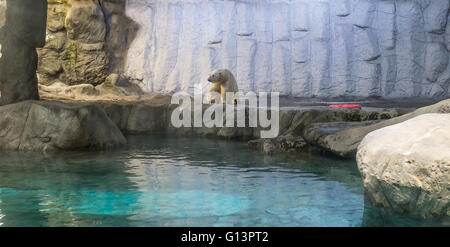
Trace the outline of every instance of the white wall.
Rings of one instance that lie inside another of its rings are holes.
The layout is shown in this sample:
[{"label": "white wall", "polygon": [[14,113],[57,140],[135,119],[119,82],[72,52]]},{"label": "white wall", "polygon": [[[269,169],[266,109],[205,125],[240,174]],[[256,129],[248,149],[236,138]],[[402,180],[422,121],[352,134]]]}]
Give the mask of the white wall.
[{"label": "white wall", "polygon": [[433,97],[449,95],[450,70],[449,66],[450,28],[446,28],[450,0],[292,0],[288,1],[266,0],[228,1],[218,0],[127,0],[127,15],[141,27],[128,52],[126,71],[127,76],[141,82],[148,90],[160,92],[191,91],[194,84],[201,83],[208,89],[207,75],[213,69],[228,68],[235,74],[241,91],[277,91],[285,95],[309,97],[313,96],[326,97],[338,96]]}]

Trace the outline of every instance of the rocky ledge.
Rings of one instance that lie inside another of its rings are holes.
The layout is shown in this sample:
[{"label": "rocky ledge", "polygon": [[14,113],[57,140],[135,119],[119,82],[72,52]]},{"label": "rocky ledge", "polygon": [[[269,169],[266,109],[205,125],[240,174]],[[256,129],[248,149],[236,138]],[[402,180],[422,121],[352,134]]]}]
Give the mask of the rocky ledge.
[{"label": "rocky ledge", "polygon": [[[163,133],[179,135],[187,135],[208,136],[249,141],[249,147],[269,154],[287,152],[309,152],[311,148],[328,151],[339,155],[343,154],[327,146],[328,142],[324,142],[328,137],[345,130],[374,124],[412,112],[415,108],[396,107],[382,108],[374,106],[361,109],[352,109],[332,108],[316,102],[311,105],[309,101],[305,101],[304,104],[288,103],[283,102],[282,106],[279,111],[279,137],[272,140],[259,139],[262,128],[244,127],[188,127],[176,128],[171,125],[171,114],[178,105],[170,105],[171,96],[169,95],[147,93],[145,94],[133,92],[133,88],[120,82],[120,78],[111,78],[111,82],[96,87],[86,84],[71,86],[55,84],[51,86],[40,85],[40,91],[42,98],[53,100],[85,101],[99,104],[122,132],[128,134],[139,134],[144,133],[148,134]],[[345,144],[354,154],[358,144],[367,132],[351,145]],[[246,121],[248,124],[248,109],[247,107]],[[342,156],[349,157],[346,152]],[[210,106],[204,105],[204,110]]]},{"label": "rocky ledge", "polygon": [[397,124],[421,115],[429,113],[450,113],[450,99],[448,99],[435,104],[420,108],[412,112],[402,115],[380,121],[376,121],[372,122],[366,121],[347,123],[332,123],[311,125],[303,134],[302,137],[310,144],[318,147],[323,150],[333,153],[339,156],[354,159],[358,146],[364,137],[371,132],[391,125]]},{"label": "rocky ledge", "polygon": [[[170,95],[135,92],[134,88],[127,84],[121,83],[121,78],[116,76],[96,87],[85,84],[73,86],[58,85],[46,86],[40,85],[40,91],[43,98],[57,100],[85,101],[99,104],[110,118],[124,134],[142,134],[163,133],[179,135],[186,135],[209,136],[250,141],[249,147],[269,154],[287,152],[308,152],[312,150],[317,150],[343,157],[354,159],[358,145],[367,134],[378,129],[405,121],[420,115],[428,113],[450,113],[450,98],[435,104],[417,109],[408,107],[404,104],[400,106],[390,105],[385,102],[371,103],[370,107],[365,107],[361,109],[348,109],[332,108],[316,102],[312,105],[305,101],[304,104],[283,103],[279,111],[279,137],[272,140],[266,140],[260,139],[261,128],[243,127],[220,127],[208,128],[204,126],[195,128],[189,127],[176,128],[171,125],[171,114],[178,105],[170,105]],[[205,105],[204,110],[210,106]],[[388,108],[379,107],[384,105]],[[248,108],[246,116],[248,119]]]},{"label": "rocky ledge", "polygon": [[[244,127],[237,127],[209,128],[205,127],[191,128],[174,128],[171,124],[171,114],[178,105],[171,105],[171,95],[154,93],[143,93],[117,75],[112,75],[102,84],[95,86],[84,84],[69,86],[57,83],[50,86],[39,85],[39,89],[42,98],[52,100],[82,101],[96,103],[102,107],[113,122],[125,133],[139,134],[144,133],[166,133],[182,135],[216,136],[224,138],[246,140],[254,140],[260,138],[260,128]],[[279,111],[280,139],[275,141],[283,142],[282,138],[289,136],[298,139],[303,139],[308,129],[316,124],[325,123],[334,123],[333,132],[356,126],[366,125],[374,122],[397,117],[414,110],[414,108],[396,107],[383,108],[379,107],[371,107],[360,109],[342,109],[328,107],[326,102],[314,102],[307,100],[301,103],[295,102],[283,102],[287,99],[281,98],[282,104]],[[248,124],[248,107],[245,120]],[[203,111],[210,106],[204,105]],[[280,147],[288,147],[289,145],[280,145]],[[274,152],[282,152],[282,149]]]},{"label": "rocky ledge", "polygon": [[[258,127],[248,127],[248,108],[246,108],[246,127],[186,127],[176,128],[171,125],[171,115],[173,111],[179,105],[172,105],[169,103],[170,97],[159,95],[155,95],[135,101],[105,101],[101,100],[96,102],[101,105],[108,115],[117,125],[123,132],[135,134],[146,133],[163,133],[181,135],[212,136],[221,138],[242,140],[246,141],[259,139],[262,128]],[[360,109],[340,109],[323,106],[315,107],[281,107],[279,111],[279,134],[280,138],[284,138],[288,136],[303,138],[304,132],[315,123],[343,123],[355,125],[362,122],[371,121],[379,121],[399,116],[410,110],[402,109],[389,109],[375,108],[359,110]],[[204,105],[204,111],[210,105]],[[344,125],[337,128],[342,129]],[[193,117],[191,121],[195,121]]]},{"label": "rocky ledge", "polygon": [[425,114],[395,125],[383,128],[369,133],[360,144],[357,154],[357,163],[363,179],[366,195],[374,204],[398,213],[409,214],[426,218],[433,218],[450,217],[450,114]]},{"label": "rocky ledge", "polygon": [[104,111],[99,105],[91,103],[73,102],[41,101],[25,101],[20,103],[12,104],[0,107],[0,149],[7,150],[35,151],[58,150],[69,150],[85,148],[109,148],[124,145],[127,141],[115,124],[110,120]]}]

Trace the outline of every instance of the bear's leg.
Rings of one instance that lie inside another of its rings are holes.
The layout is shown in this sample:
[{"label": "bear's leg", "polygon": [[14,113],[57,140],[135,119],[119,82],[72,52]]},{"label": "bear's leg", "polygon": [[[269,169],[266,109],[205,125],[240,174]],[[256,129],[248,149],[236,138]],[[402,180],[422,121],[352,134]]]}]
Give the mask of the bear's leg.
[{"label": "bear's leg", "polygon": [[211,88],[209,92],[208,98],[208,102],[212,104],[219,100],[217,96],[218,93],[219,95],[221,91],[221,87],[220,83],[213,83]]},{"label": "bear's leg", "polygon": [[211,90],[208,94],[207,102],[210,104],[214,104],[216,101],[215,93],[216,94],[219,92],[212,91]]},{"label": "bear's leg", "polygon": [[226,91],[225,90],[221,90],[221,96],[222,104],[227,104],[228,103],[226,97]]}]

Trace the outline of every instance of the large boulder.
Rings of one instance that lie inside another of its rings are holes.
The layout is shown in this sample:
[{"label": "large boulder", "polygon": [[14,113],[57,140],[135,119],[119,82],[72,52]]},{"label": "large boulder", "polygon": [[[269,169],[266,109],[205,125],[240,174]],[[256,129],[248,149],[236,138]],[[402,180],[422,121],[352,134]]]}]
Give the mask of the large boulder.
[{"label": "large boulder", "polygon": [[20,103],[3,106],[0,107],[0,149],[5,150],[30,150],[35,151],[58,150],[68,150],[86,148],[111,148],[125,144],[126,140],[118,128],[108,117],[105,112],[99,105],[92,103],[45,101],[25,101]]},{"label": "large boulder", "polygon": [[[354,158],[358,146],[364,137],[369,133],[375,130],[399,123],[403,122],[423,114],[432,113],[450,113],[450,99],[447,99],[436,104],[418,109],[413,112],[377,123],[370,125],[347,129],[327,135],[323,135],[320,140],[316,142],[322,149],[329,151],[339,156],[350,158]],[[307,135],[305,138],[308,141]]]},{"label": "large boulder", "polygon": [[409,214],[426,218],[450,217],[450,114],[425,114],[399,124],[377,130],[368,134],[360,144],[357,154],[357,163],[362,176],[366,195],[374,204],[398,213]]}]

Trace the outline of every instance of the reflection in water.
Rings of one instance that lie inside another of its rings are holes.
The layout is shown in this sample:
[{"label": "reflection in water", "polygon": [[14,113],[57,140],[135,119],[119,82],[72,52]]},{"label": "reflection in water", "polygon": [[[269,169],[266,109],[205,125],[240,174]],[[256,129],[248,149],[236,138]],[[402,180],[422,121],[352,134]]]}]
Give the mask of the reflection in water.
[{"label": "reflection in water", "polygon": [[[4,216],[2,213],[2,209],[1,211],[2,205],[2,200],[0,199],[0,226],[4,225],[3,224],[2,219]],[[1,190],[0,192],[0,197],[1,199]]]},{"label": "reflection in water", "polygon": [[154,136],[130,137],[128,148],[103,152],[66,152],[46,154],[26,153],[2,153],[0,163],[0,224],[7,226],[363,226],[396,225],[439,225],[442,223],[423,221],[384,213],[364,201],[362,184],[354,162],[307,155],[291,156],[265,156],[247,149],[244,143],[219,140]]}]

